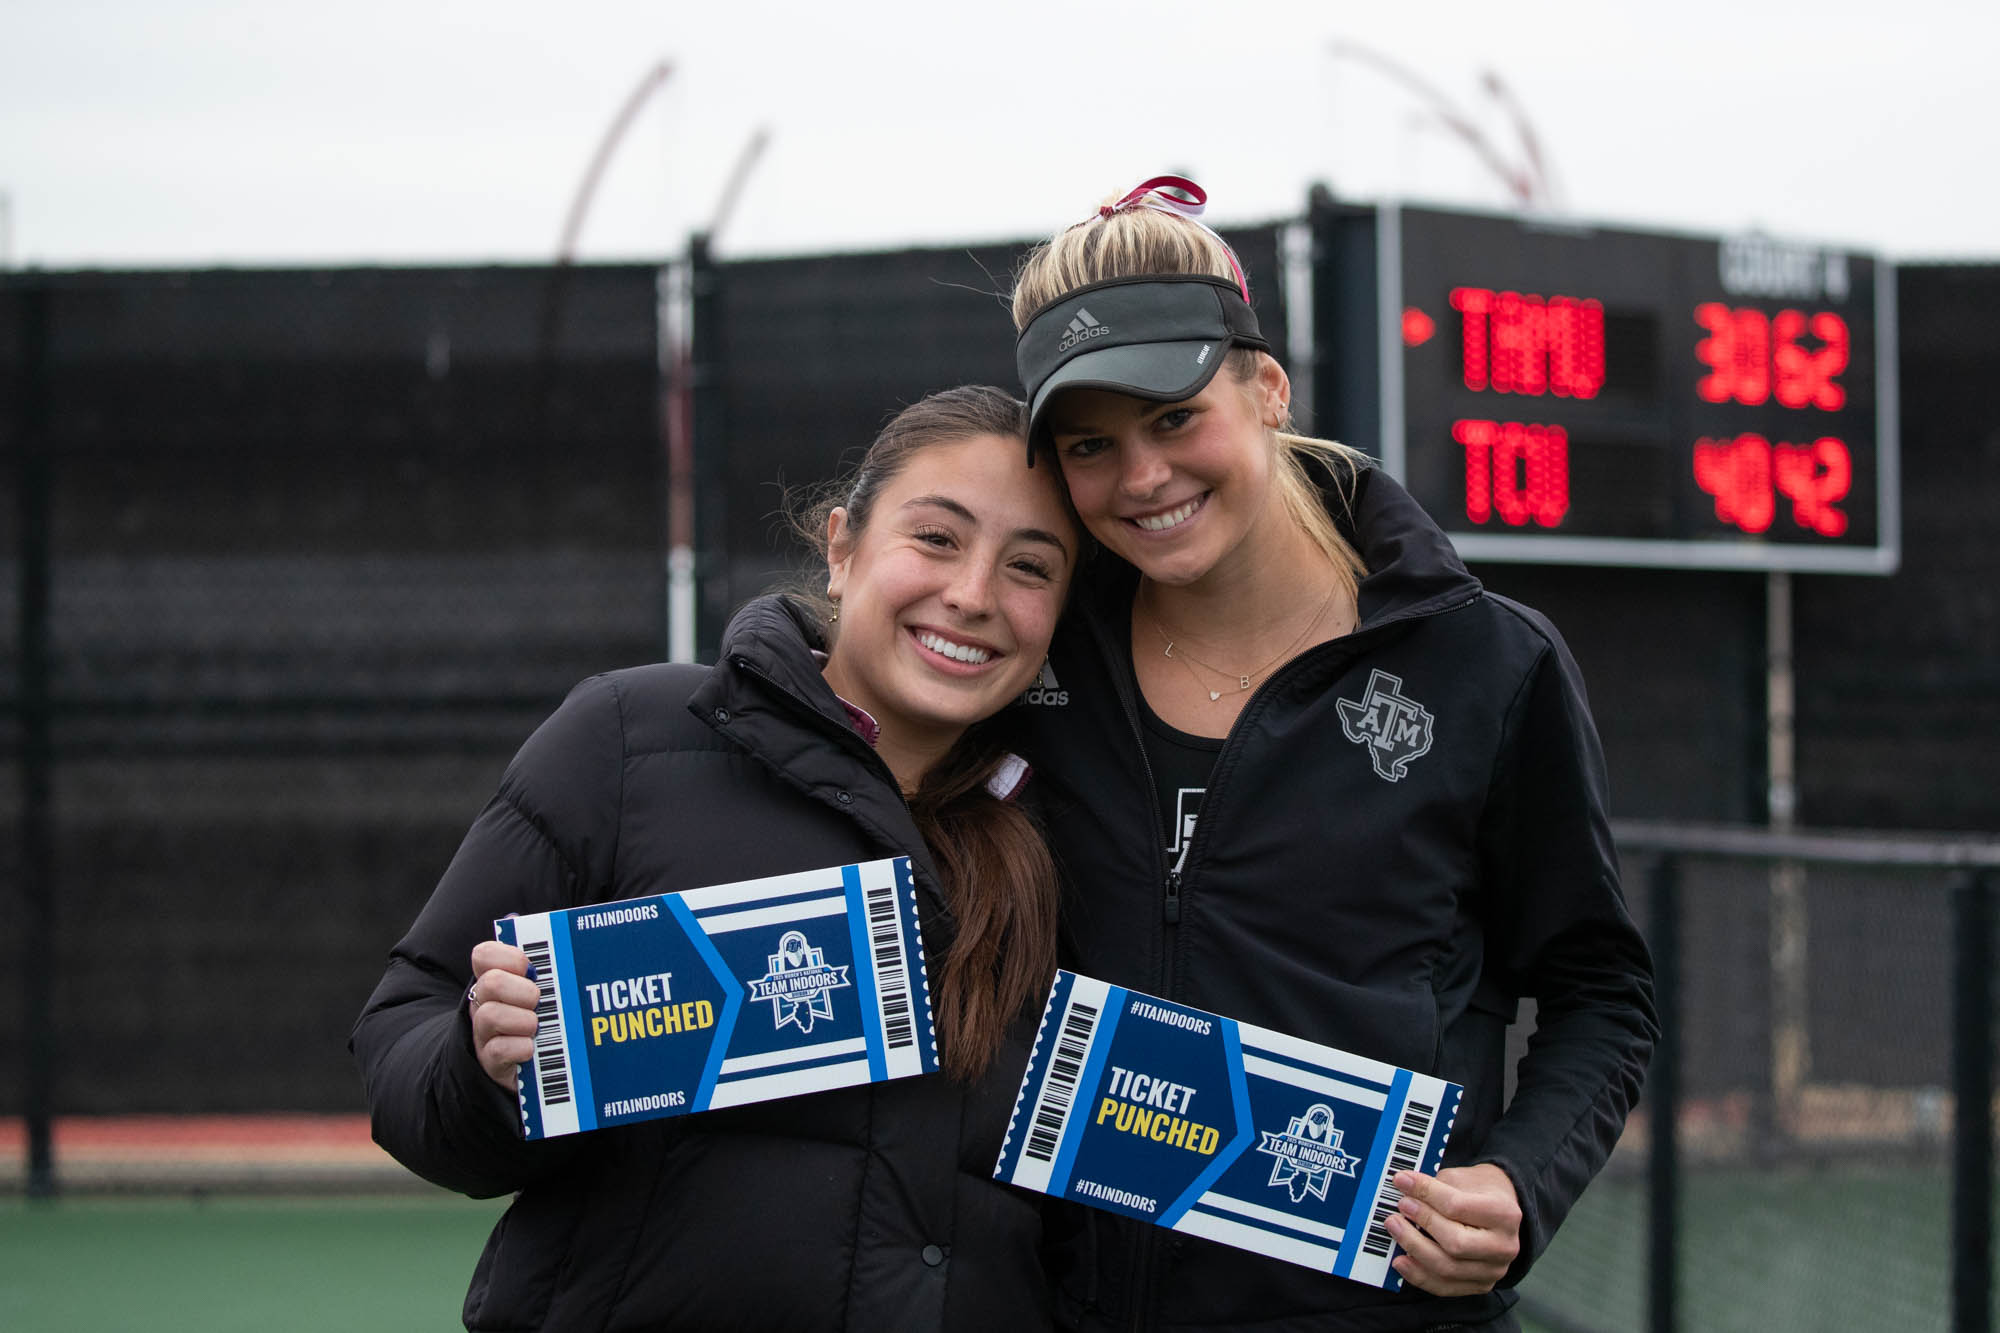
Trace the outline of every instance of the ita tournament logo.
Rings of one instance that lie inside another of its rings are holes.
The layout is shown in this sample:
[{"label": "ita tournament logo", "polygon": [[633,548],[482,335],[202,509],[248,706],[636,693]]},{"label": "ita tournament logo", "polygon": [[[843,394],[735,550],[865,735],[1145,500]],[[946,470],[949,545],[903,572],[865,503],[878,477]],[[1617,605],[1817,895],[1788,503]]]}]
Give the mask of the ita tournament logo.
[{"label": "ita tournament logo", "polygon": [[1366,746],[1374,769],[1379,776],[1394,783],[1407,775],[1409,765],[1431,749],[1434,716],[1419,703],[1401,694],[1402,678],[1377,669],[1372,672],[1362,700],[1354,701],[1343,698],[1336,701],[1345,735],[1351,741]]},{"label": "ita tournament logo", "polygon": [[769,969],[765,977],[749,981],[751,1002],[771,1001],[774,1027],[780,1029],[789,1023],[809,1034],[816,1019],[834,1019],[831,991],[852,986],[847,977],[848,966],[826,966],[822,949],[811,946],[802,931],[788,931],[779,942],[779,953],[768,955]]},{"label": "ita tournament logo", "polygon": [[1354,1178],[1360,1159],[1342,1150],[1342,1131],[1334,1125],[1334,1111],[1323,1102],[1312,1106],[1302,1115],[1291,1118],[1286,1133],[1262,1131],[1257,1151],[1276,1158],[1268,1184],[1273,1187],[1287,1186],[1293,1203],[1302,1202],[1309,1193],[1324,1202],[1334,1174]]}]

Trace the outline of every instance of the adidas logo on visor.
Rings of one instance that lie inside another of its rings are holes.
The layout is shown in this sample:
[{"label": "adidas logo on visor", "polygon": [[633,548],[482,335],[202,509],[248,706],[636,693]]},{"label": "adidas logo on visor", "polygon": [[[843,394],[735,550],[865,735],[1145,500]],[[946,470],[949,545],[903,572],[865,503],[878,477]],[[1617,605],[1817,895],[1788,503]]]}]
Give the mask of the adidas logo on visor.
[{"label": "adidas logo on visor", "polygon": [[1085,308],[1079,307],[1078,311],[1068,324],[1066,335],[1059,344],[1058,351],[1065,352],[1080,343],[1090,339],[1107,335],[1111,330],[1100,322]]}]

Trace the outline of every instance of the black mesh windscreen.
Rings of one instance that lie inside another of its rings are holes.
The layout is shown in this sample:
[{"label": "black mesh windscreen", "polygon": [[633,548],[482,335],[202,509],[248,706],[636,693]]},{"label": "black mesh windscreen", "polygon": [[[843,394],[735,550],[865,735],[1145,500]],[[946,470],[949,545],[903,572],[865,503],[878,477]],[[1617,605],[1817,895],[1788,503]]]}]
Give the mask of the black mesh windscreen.
[{"label": "black mesh windscreen", "polygon": [[[34,647],[46,670],[55,915],[56,1105],[65,1112],[349,1108],[359,1100],[344,1035],[383,964],[520,741],[581,676],[660,656],[662,589],[655,270],[634,268],[16,275],[0,283],[0,413],[9,479],[0,603],[0,690],[15,704],[22,645],[19,481],[47,528],[47,625]],[[9,706],[0,812],[17,828],[23,722]],[[15,1067],[17,1008],[0,1027],[0,1066]],[[15,1110],[20,1081],[0,1078],[0,1109]]]},{"label": "black mesh windscreen", "polygon": [[1820,826],[1992,831],[2000,826],[2000,632],[2000,522],[2000,416],[1992,408],[1992,386],[2000,381],[2000,265],[1938,265],[1899,268],[1902,496],[1902,561],[1898,573],[1886,579],[1800,577],[1795,580],[1801,818]]}]

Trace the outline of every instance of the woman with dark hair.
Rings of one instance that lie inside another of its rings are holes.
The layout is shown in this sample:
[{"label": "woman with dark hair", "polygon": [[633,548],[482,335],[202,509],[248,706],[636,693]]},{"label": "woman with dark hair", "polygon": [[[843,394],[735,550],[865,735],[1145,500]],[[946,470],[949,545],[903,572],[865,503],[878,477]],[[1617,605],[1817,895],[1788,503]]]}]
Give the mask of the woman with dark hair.
[{"label": "woman with dark hair", "polygon": [[[1638,1090],[1655,1032],[1648,954],[1623,905],[1606,817],[1603,761],[1577,669],[1555,628],[1533,611],[1484,590],[1404,489],[1354,451],[1292,431],[1289,380],[1261,334],[1237,257],[1196,217],[1205,198],[1190,181],[1161,177],[1107,203],[1024,260],[1013,295],[1018,361],[1030,400],[1030,466],[1059,471],[1080,519],[1108,557],[1093,562],[1050,654],[1064,703],[1015,711],[1066,879],[1064,964],[1090,975],[1465,1085],[1464,1099],[1439,1173],[1395,1172],[1400,1212],[1389,1219],[1407,1289],[1395,1294],[1093,1210],[1060,1261],[1059,1319],[1081,1329],[1409,1330],[1514,1328],[1511,1291],[1613,1146]],[[1504,1107],[1504,1034],[1521,996],[1538,1001],[1538,1028]]]},{"label": "woman with dark hair", "polygon": [[[1070,583],[1080,540],[1053,473],[1022,470],[1022,405],[998,389],[963,388],[925,398],[889,423],[842,494],[809,522],[826,555],[825,599],[773,595],[750,602],[729,625],[716,666],[658,665],[599,676],[579,686],[522,749],[392,960],[353,1033],[380,1144],[425,1178],[477,1197],[516,1193],[476,1270],[463,1312],[469,1329],[1035,1329],[1049,1319],[1037,1202],[990,1179],[1054,958],[1055,871],[1036,827],[1014,796],[1025,772],[984,723],[1035,680]],[[911,857],[945,1073],[524,1142],[516,1102],[516,1068],[533,1054],[537,990],[522,952],[492,939],[494,919],[893,856]]]}]

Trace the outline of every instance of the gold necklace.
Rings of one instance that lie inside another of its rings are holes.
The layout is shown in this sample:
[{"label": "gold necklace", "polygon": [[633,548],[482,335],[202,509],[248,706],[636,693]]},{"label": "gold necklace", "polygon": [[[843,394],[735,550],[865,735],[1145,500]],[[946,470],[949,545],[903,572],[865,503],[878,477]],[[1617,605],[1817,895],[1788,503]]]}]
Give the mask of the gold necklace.
[{"label": "gold necklace", "polygon": [[1224,678],[1234,677],[1238,683],[1238,692],[1246,692],[1252,688],[1253,682],[1289,656],[1321,620],[1340,586],[1335,582],[1329,589],[1325,599],[1295,637],[1276,655],[1263,665],[1248,673],[1226,670],[1205,662],[1183,649],[1177,655],[1175,641],[1168,633],[1163,621],[1153,609],[1147,608],[1146,613],[1164,644],[1163,656],[1183,662],[1206,691],[1211,702],[1220,701],[1221,691],[1209,688],[1193,670],[1196,665]]}]

